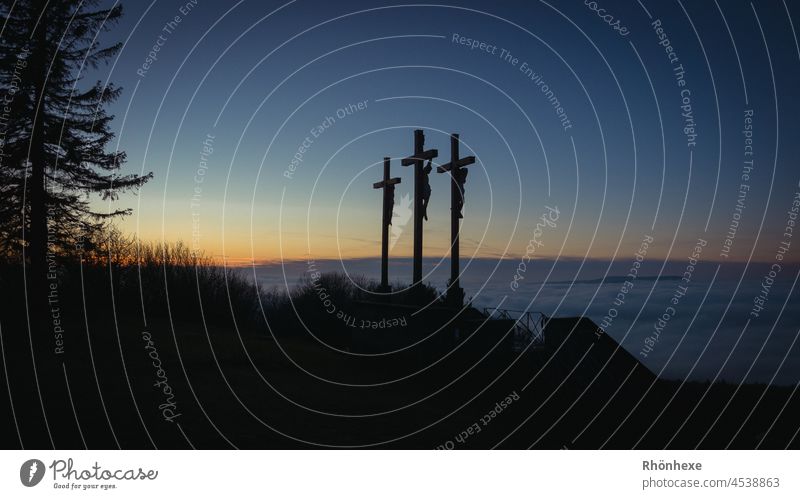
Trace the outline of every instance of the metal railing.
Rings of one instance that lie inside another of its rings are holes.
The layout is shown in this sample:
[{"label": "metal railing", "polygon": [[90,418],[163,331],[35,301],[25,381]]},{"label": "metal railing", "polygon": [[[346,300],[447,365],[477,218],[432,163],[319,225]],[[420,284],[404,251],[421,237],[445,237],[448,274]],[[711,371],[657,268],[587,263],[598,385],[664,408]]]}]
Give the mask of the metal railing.
[{"label": "metal railing", "polygon": [[507,309],[502,309],[494,307],[488,307],[484,309],[484,314],[490,319],[514,321],[514,350],[521,350],[526,348],[530,343],[532,347],[540,347],[545,345],[545,337],[544,333],[546,320],[546,316],[542,312],[523,311]]}]

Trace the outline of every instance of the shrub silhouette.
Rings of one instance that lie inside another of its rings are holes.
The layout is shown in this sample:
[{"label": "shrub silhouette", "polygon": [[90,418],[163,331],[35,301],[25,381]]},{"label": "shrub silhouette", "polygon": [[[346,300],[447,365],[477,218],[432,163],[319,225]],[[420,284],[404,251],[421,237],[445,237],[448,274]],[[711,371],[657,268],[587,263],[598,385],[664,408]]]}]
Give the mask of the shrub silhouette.
[{"label": "shrub silhouette", "polygon": [[[341,341],[342,323],[329,313],[326,303],[335,305],[336,310],[351,314],[360,304],[390,299],[394,305],[443,304],[440,293],[432,285],[422,285],[413,291],[398,292],[387,298],[377,293],[379,284],[363,275],[350,276],[339,272],[303,275],[290,292],[276,288],[266,289],[259,285],[248,269],[225,266],[204,253],[194,251],[184,243],[147,242],[111,229],[98,238],[83,241],[82,246],[71,251],[62,250],[54,257],[55,267],[52,282],[57,284],[62,307],[76,321],[82,321],[84,306],[90,320],[99,325],[111,324],[115,316],[130,320],[143,316],[192,323],[206,322],[214,325],[277,334],[293,334],[311,329],[314,333]],[[24,267],[10,256],[0,261],[0,294],[6,305],[3,320],[22,325],[25,321],[25,305],[23,288],[26,277]],[[403,284],[395,283],[394,289],[405,289]]]}]

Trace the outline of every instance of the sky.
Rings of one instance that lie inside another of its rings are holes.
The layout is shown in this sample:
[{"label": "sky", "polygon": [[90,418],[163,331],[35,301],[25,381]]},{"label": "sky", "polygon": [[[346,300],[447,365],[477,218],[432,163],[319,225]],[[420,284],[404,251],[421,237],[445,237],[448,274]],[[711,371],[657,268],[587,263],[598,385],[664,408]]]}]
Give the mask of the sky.
[{"label": "sky", "polygon": [[[449,133],[460,133],[462,155],[477,156],[467,180],[460,250],[463,258],[579,258],[627,260],[648,239],[650,258],[685,261],[699,240],[708,242],[702,258],[712,261],[775,261],[799,186],[797,126],[800,53],[790,19],[798,17],[798,6],[778,0],[744,1],[452,2],[437,4],[407,4],[378,1],[314,2],[124,1],[125,17],[102,38],[125,43],[115,62],[86,75],[123,86],[122,97],[111,105],[119,149],[128,152],[126,171],[155,173],[138,195],[125,195],[106,208],[132,207],[135,213],[118,224],[144,240],[182,241],[228,263],[307,259],[352,259],[380,255],[381,194],[371,186],[382,177],[383,157],[391,157],[392,175],[403,179],[397,188],[391,255],[404,258],[412,253],[410,203],[414,178],[399,161],[413,152],[413,129],[425,129],[426,147],[439,149],[438,164],[449,162]],[[442,258],[449,250],[449,177],[432,172],[429,220],[425,225],[425,256]],[[798,251],[791,247],[784,258],[798,262]],[[550,216],[551,223],[537,231],[542,216]]]}]

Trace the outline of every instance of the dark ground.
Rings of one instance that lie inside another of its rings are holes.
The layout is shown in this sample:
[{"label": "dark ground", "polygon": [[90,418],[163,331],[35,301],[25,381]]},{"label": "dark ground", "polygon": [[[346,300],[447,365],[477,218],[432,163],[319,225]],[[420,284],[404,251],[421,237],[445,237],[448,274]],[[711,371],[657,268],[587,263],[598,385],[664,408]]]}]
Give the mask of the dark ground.
[{"label": "dark ground", "polygon": [[[145,305],[149,322],[145,325],[136,295],[117,288],[113,300],[109,285],[97,280],[78,290],[74,282],[61,282],[63,353],[56,355],[53,323],[29,334],[20,293],[3,292],[8,296],[1,317],[3,366],[0,388],[0,418],[4,448],[294,448],[298,447],[483,448],[773,448],[798,447],[800,403],[790,387],[688,383],[659,380],[587,319],[550,319],[545,329],[546,345],[515,353],[507,321],[489,320],[472,308],[454,318],[451,309],[438,305],[418,314],[416,307],[348,301],[347,312],[355,321],[405,318],[406,325],[373,330],[347,325],[350,319],[328,314],[313,299],[297,300],[298,314],[317,338],[307,332],[292,309],[268,309],[269,324],[232,319],[224,295],[191,306],[192,288],[171,289],[171,307],[150,296]],[[321,344],[328,341],[338,352]]]}]

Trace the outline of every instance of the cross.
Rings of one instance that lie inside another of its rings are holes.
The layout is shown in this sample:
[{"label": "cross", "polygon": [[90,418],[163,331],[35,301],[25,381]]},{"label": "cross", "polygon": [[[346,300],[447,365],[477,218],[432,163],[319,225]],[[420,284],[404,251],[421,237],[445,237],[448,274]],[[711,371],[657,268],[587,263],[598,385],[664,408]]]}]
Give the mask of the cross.
[{"label": "cross", "polygon": [[414,131],[414,155],[401,160],[402,167],[414,165],[414,206],[413,210],[414,218],[413,276],[413,285],[422,284],[422,259],[423,237],[422,225],[427,203],[423,204],[423,199],[429,198],[429,190],[426,195],[424,187],[427,176],[422,166],[426,160],[430,163],[432,159],[438,156],[438,151],[434,149],[424,151],[424,131],[419,129]]},{"label": "cross", "polygon": [[392,215],[394,204],[394,197],[395,185],[401,182],[401,178],[390,178],[390,157],[384,157],[383,170],[383,180],[373,184],[373,189],[383,189],[382,237],[381,281],[381,292],[388,292],[389,288],[388,281],[388,263],[389,241],[389,225],[391,225]]},{"label": "cross", "polygon": [[451,180],[451,276],[447,296],[450,303],[459,307],[463,305],[464,293],[459,284],[459,236],[460,228],[459,219],[463,217],[462,210],[464,202],[464,186],[468,171],[465,167],[476,162],[474,156],[459,158],[459,134],[451,134],[451,161],[436,168],[438,173],[450,172]]}]

